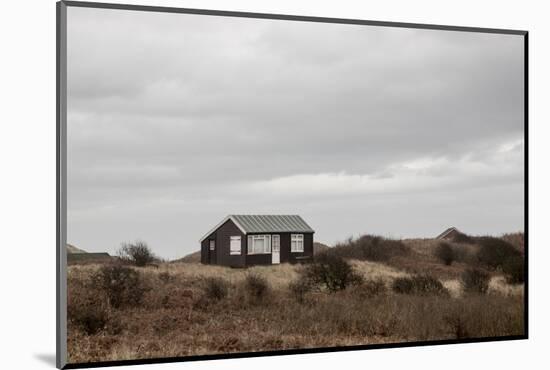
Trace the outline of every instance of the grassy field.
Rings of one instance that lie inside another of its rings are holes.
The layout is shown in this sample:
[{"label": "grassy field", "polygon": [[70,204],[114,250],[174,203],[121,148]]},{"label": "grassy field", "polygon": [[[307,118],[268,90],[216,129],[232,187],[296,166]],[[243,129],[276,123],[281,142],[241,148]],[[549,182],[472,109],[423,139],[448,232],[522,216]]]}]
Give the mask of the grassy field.
[{"label": "grassy field", "polygon": [[[410,240],[402,242],[407,246],[406,256],[396,255],[380,263],[352,257],[348,260],[354,271],[363,278],[361,282],[332,293],[322,289],[314,289],[298,294],[291,284],[299,280],[307,266],[293,265],[259,266],[243,269],[201,265],[197,263],[163,263],[156,267],[122,267],[125,274],[105,276],[105,265],[96,264],[68,266],[68,350],[70,363],[224,353],[414,341],[516,335],[523,335],[523,284],[509,284],[499,269],[487,269],[489,278],[488,290],[483,294],[466,293],[460,278],[470,264],[457,261],[448,266],[441,263],[433,253],[438,244],[432,240]],[[416,276],[419,271],[428,272],[446,288],[445,294],[400,294],[391,289],[396,280]]]}]

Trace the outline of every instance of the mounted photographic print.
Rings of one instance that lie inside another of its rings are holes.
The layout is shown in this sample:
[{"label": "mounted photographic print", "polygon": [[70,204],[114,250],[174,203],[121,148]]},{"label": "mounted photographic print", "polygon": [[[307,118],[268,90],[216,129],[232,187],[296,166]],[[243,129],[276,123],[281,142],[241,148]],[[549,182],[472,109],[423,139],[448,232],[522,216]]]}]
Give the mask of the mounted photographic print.
[{"label": "mounted photographic print", "polygon": [[94,3],[62,2],[58,3],[58,338],[57,367],[67,368],[336,351],[527,338],[527,32],[521,31]]}]

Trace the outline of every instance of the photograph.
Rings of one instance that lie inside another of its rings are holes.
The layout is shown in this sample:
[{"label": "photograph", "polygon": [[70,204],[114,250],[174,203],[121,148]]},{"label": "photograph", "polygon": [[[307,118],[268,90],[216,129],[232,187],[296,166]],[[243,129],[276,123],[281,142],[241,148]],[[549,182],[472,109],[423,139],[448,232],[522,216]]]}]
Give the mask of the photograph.
[{"label": "photograph", "polygon": [[66,256],[66,306],[66,364],[75,366],[126,361],[298,353],[527,338],[527,202],[526,32],[286,16],[246,13],[73,5],[69,1],[61,14],[66,79],[58,80],[58,88],[66,88],[66,105],[62,104],[64,176],[59,177],[65,196],[61,252]]}]

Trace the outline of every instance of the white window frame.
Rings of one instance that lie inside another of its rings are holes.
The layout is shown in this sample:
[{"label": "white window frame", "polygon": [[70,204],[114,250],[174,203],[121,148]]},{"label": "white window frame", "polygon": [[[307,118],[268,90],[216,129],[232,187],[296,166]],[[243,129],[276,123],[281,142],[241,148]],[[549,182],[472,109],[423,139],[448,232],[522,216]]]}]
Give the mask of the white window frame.
[{"label": "white window frame", "polygon": [[291,252],[294,253],[303,253],[304,251],[304,234],[291,234]]},{"label": "white window frame", "polygon": [[209,240],[209,249],[210,251],[214,251],[215,249],[215,241],[216,240],[213,239]]},{"label": "white window frame", "polygon": [[[247,255],[262,254],[271,254],[271,235],[267,234],[262,235],[248,235]],[[263,243],[263,246],[260,248],[256,243],[257,241],[259,245],[260,239]]]},{"label": "white window frame", "polygon": [[[241,241],[241,236],[230,236],[230,255],[241,255],[241,248],[242,250]],[[237,246],[238,244],[238,248]]]}]

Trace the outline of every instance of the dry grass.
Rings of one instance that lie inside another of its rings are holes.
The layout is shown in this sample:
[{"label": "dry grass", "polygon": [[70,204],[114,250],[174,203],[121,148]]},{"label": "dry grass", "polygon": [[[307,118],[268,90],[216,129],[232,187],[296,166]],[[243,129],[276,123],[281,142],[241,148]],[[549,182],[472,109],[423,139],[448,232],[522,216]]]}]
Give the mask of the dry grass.
[{"label": "dry grass", "polygon": [[443,280],[447,280],[458,279],[461,275],[472,263],[475,258],[475,254],[479,247],[475,245],[459,243],[449,243],[455,252],[456,256],[455,261],[450,265],[445,265],[436,255],[436,251],[441,241],[433,239],[406,239],[402,242],[412,250],[411,255],[407,258],[403,258],[395,259],[392,264],[397,268],[408,271],[412,273],[422,273],[426,271],[435,276]]},{"label": "dry grass", "polygon": [[523,297],[524,292],[524,288],[523,284],[516,284],[512,285],[507,283],[505,277],[501,276],[495,276],[490,280],[488,294],[494,294],[499,295],[507,297]]},{"label": "dry grass", "polygon": [[450,279],[452,280],[448,280],[442,281],[443,285],[449,292],[451,296],[451,297],[458,298],[462,297],[463,293],[463,290],[461,282],[459,279]]},{"label": "dry grass", "polygon": [[[512,285],[507,283],[504,276],[495,276],[490,279],[489,285],[488,294],[497,295],[505,297],[515,297],[522,298],[524,291],[524,286],[521,284]],[[459,279],[443,280],[442,282],[444,287],[448,289],[452,297],[459,298],[463,296],[464,292],[461,281]]]},{"label": "dry grass", "polygon": [[[289,291],[289,283],[297,278],[300,266],[284,264],[276,266],[259,266],[246,269],[236,269],[187,263],[165,263],[157,267],[136,268],[148,288],[139,307],[116,308],[105,306],[100,294],[93,294],[93,298],[106,308],[107,323],[97,332],[89,335],[69,316],[68,349],[70,363],[253,351],[339,346],[410,341],[512,335],[523,334],[522,287],[509,286],[501,276],[491,279],[490,294],[482,296],[464,295],[457,279],[442,280],[443,284],[451,293],[450,297],[402,295],[384,291],[375,295],[361,294],[361,287],[353,287],[336,293],[308,292],[302,301],[298,301]],[[86,287],[92,276],[101,265],[69,266],[68,272],[70,304],[81,308],[91,294]],[[353,268],[369,281],[382,280],[389,286],[394,279],[409,276],[409,273],[384,264],[365,261],[352,261]],[[252,300],[246,286],[246,278],[251,275],[264,277],[270,284],[262,300]],[[205,295],[204,282],[211,278],[221,278],[227,283],[228,295],[220,299],[210,299]]]},{"label": "dry grass", "polygon": [[147,268],[142,270],[146,276],[155,276],[162,272],[167,273],[185,281],[196,281],[210,277],[222,277],[231,283],[235,284],[245,279],[246,275],[252,273],[264,276],[269,275],[269,281],[273,288],[278,288],[285,287],[289,281],[297,276],[296,267],[289,264],[282,264],[274,266],[254,266],[247,269],[240,269],[209,265],[207,266],[199,264],[189,263],[172,263],[159,265],[159,268]]},{"label": "dry grass", "polygon": [[394,279],[400,277],[406,277],[410,276],[410,274],[392,267],[385,264],[375,262],[365,261],[352,260],[351,263],[354,268],[359,272],[367,279],[381,279],[387,282],[391,282]]},{"label": "dry grass", "polygon": [[419,255],[423,256],[427,259],[435,261],[437,260],[433,254],[433,252],[438,245],[439,241],[435,239],[423,239],[417,238],[419,239],[404,239],[403,242]]},{"label": "dry grass", "polygon": [[523,255],[524,253],[524,249],[525,245],[524,234],[523,232],[518,232],[514,233],[510,233],[504,234],[500,238],[508,242],[518,249]]}]

